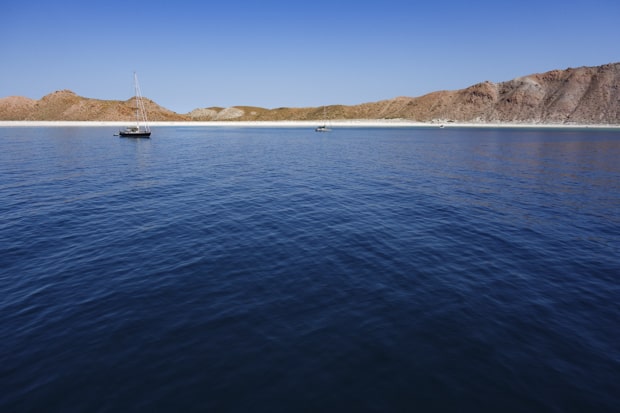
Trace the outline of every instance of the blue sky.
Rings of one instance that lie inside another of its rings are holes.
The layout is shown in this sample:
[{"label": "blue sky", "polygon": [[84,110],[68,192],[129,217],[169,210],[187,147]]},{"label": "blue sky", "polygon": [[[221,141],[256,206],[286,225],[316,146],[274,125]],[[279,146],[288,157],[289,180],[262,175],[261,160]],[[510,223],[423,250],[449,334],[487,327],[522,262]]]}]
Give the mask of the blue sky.
[{"label": "blue sky", "polygon": [[199,107],[249,105],[271,108],[363,103],[400,96],[419,96],[437,90],[459,89],[486,80],[500,82],[524,75],[569,67],[593,66],[620,61],[620,23],[620,4],[617,0],[565,1],[437,1],[419,2],[408,0],[357,1],[319,0],[301,2],[272,0],[252,1],[131,1],[47,1],[9,0],[0,4],[0,97],[16,95],[37,99],[56,90],[69,89],[84,97],[125,100],[132,95],[132,72],[138,71],[143,94],[175,112],[184,113]]}]

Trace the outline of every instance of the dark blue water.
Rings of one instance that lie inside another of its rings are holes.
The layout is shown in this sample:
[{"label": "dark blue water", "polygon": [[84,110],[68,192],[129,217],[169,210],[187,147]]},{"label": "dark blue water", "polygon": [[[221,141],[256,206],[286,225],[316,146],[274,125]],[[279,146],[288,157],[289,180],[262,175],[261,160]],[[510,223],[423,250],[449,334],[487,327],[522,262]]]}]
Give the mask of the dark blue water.
[{"label": "dark blue water", "polygon": [[110,128],[0,128],[0,412],[226,411],[231,412],[440,412],[620,412],[620,132],[589,130],[397,129],[339,129],[320,135],[309,129],[157,128],[150,140],[121,139]]}]

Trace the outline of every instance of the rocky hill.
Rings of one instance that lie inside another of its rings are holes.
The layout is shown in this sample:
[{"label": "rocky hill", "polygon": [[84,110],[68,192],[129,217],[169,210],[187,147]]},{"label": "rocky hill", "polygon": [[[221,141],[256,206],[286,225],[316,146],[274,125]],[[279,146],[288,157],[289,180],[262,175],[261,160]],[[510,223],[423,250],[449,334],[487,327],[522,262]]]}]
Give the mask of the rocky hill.
[{"label": "rocky hill", "polygon": [[[22,97],[8,97],[0,99],[0,120],[33,120],[52,121],[56,120],[71,121],[132,121],[135,117],[135,102],[134,98],[125,101],[101,100],[82,97],[69,90],[60,90],[45,96],[39,100],[34,100]],[[150,119],[164,121],[187,120],[187,116],[181,115],[164,108],[149,99],[143,99]]]},{"label": "rocky hill", "polygon": [[[461,90],[435,92],[419,97],[403,97],[351,106],[333,105],[326,107],[329,119],[405,119],[424,122],[500,122],[546,124],[620,124],[620,62],[601,66],[573,68],[529,75],[501,83],[483,82]],[[126,101],[108,101],[85,98],[66,90],[52,93],[37,101],[22,97],[11,97],[0,99],[0,120],[67,120],[124,121],[133,119],[135,103],[132,98]],[[323,108],[287,108],[267,109],[256,107],[239,106],[228,108],[217,107],[197,109],[187,114],[178,114],[162,107],[146,98],[146,105],[150,120],[157,121],[265,120],[318,120],[323,118]]]}]

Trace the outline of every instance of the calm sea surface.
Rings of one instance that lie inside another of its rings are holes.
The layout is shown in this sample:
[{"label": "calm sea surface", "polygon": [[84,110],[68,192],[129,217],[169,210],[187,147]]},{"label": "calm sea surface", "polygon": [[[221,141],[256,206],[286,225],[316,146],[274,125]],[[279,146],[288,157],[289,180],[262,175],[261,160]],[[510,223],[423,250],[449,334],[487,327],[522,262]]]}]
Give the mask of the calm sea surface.
[{"label": "calm sea surface", "polygon": [[620,410],[620,132],[597,130],[441,129],[338,129],[323,135],[309,129],[265,128],[155,128],[152,140],[118,139],[111,128],[0,128],[0,412],[194,412],[611,412]]}]

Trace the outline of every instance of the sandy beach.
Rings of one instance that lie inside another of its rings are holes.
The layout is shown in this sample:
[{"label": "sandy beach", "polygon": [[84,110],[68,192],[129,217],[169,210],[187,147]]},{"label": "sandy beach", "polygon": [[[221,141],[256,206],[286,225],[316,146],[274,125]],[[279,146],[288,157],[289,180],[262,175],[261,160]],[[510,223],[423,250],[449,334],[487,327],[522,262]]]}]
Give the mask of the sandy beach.
[{"label": "sandy beach", "polygon": [[[328,122],[331,128],[362,127],[395,127],[446,128],[464,127],[487,128],[576,128],[581,129],[585,128],[600,129],[620,129],[620,125],[590,124],[586,125],[570,124],[548,124],[496,123],[420,122],[402,119],[368,120],[361,119],[357,120],[336,120]],[[155,121],[148,124],[152,127],[233,127],[237,128],[248,127],[266,127],[313,128],[319,125],[321,121],[186,121]],[[117,121],[0,121],[0,127],[122,127],[126,126],[132,122]]]}]

